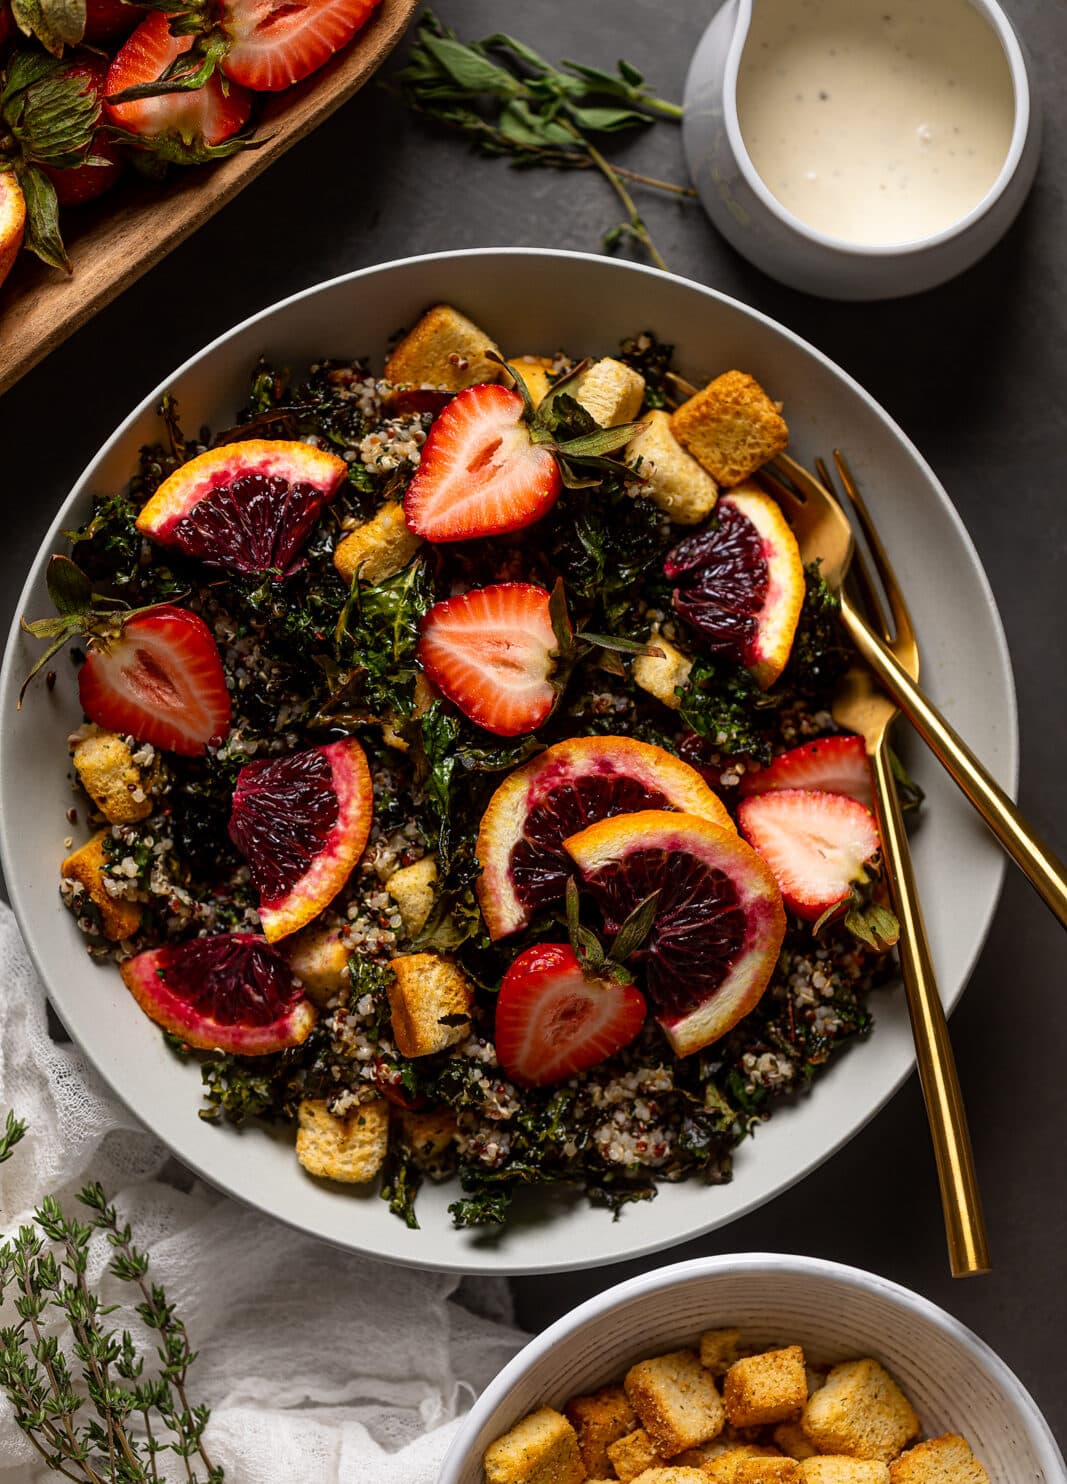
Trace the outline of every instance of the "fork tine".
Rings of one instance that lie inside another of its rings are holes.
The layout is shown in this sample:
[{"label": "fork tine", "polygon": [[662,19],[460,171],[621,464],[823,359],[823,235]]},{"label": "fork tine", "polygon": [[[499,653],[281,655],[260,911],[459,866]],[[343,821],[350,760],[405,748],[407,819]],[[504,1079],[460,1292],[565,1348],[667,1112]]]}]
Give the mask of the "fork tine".
[{"label": "fork tine", "polygon": [[879,577],[888,600],[897,638],[913,642],[914,628],[907,605],[887,554],[843,452],[835,448],[833,455],[842,483],[871,553]]},{"label": "fork tine", "polygon": [[807,469],[787,453],[781,453],[771,462],[794,483],[802,497],[819,499],[826,493]]},{"label": "fork tine", "polygon": [[[869,621],[888,643],[892,642],[892,634],[889,628],[884,608],[878,594],[861,548],[858,544],[854,547],[850,575],[854,578],[860,601]],[[837,498],[834,482],[822,458],[818,457],[814,460],[817,474],[824,487]]]},{"label": "fork tine", "polygon": [[799,514],[805,509],[805,500],[780,477],[769,464],[758,470],[759,481],[768,487],[768,490],[788,514]]}]

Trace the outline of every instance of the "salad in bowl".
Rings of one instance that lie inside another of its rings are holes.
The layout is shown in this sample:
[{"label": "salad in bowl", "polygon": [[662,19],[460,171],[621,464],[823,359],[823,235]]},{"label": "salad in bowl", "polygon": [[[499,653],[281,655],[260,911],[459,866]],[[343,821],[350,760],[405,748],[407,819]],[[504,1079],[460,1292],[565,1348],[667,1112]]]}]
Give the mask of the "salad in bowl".
[{"label": "salad in bowl", "polygon": [[645,331],[593,359],[503,354],[465,313],[438,304],[395,344],[384,366],[322,360],[300,381],[261,361],[233,428],[188,434],[171,398],[127,488],[101,496],[47,571],[56,615],[26,625],[43,642],[37,687],[70,640],[84,722],[69,738],[75,796],[67,818],[92,832],[60,865],[60,891],[93,956],[112,966],[178,1057],[200,1060],[207,1120],[288,1124],[308,1176],[347,1185],[371,1182],[411,1226],[421,1183],[454,1179],[456,1225],[502,1224],[520,1187],[564,1182],[615,1212],[677,1180],[728,1181],[733,1148],[783,1100],[803,1091],[838,1049],[870,1028],[866,992],[890,973],[895,924],[884,903],[864,743],[832,722],[833,686],[849,660],[830,593],[757,476],[789,439],[781,408],[746,371],[720,366],[701,390],[673,374],[670,348]]}]

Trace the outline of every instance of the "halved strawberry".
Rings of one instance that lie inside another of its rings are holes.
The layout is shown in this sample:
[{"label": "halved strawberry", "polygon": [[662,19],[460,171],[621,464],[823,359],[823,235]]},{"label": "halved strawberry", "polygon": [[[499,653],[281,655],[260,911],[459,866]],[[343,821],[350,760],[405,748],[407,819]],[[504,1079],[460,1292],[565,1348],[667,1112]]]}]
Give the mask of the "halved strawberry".
[{"label": "halved strawberry", "polygon": [[853,734],[827,737],[803,744],[777,756],[765,767],[742,776],[739,792],[743,798],[783,789],[801,789],[843,794],[863,804],[869,809],[873,807],[873,792],[870,768],[863,739]]},{"label": "halved strawberry", "polygon": [[90,640],[92,646],[79,675],[79,697],[86,716],[102,727],[176,753],[191,755],[203,754],[208,744],[220,742],[230,728],[231,704],[218,649],[207,625],[196,615],[176,607],[163,605],[132,614],[122,625],[118,635]]},{"label": "halved strawberry", "polygon": [[479,726],[499,736],[514,736],[535,730],[549,717],[558,695],[551,679],[558,644],[550,613],[550,595],[543,587],[514,581],[476,590],[436,603],[423,620],[417,656],[425,672],[442,693]]},{"label": "halved strawberry", "polygon": [[881,846],[876,821],[870,810],[857,801],[842,794],[802,789],[781,789],[743,800],[737,812],[740,831],[765,861],[776,878],[787,906],[801,918],[814,922],[834,907],[852,899],[854,887],[870,880],[865,867],[872,862]]},{"label": "halved strawberry", "polygon": [[222,25],[230,43],[220,66],[228,78],[255,91],[280,91],[316,71],[341,49],[367,21],[380,0],[229,0],[225,7]]},{"label": "halved strawberry", "polygon": [[433,542],[459,541],[516,531],[540,519],[557,500],[562,486],[558,463],[548,448],[533,441],[520,394],[498,385],[484,384],[462,390],[435,419],[422,450],[420,466],[409,485],[403,502],[409,530]]},{"label": "halved strawberry", "polygon": [[243,145],[234,138],[249,120],[252,102],[249,92],[212,74],[200,88],[119,102],[118,95],[156,83],[176,59],[192,47],[192,35],[172,36],[167,14],[155,10],[141,22],[116,54],[107,73],[107,112],[112,123],[164,158],[183,163],[198,163],[233,151]]},{"label": "halved strawberry", "polygon": [[628,1045],[641,1032],[647,1009],[643,995],[632,985],[584,972],[571,946],[560,944],[539,944],[520,953],[505,974],[497,998],[494,1038],[498,1060],[509,1079],[521,1086],[536,1086],[561,1081],[603,1061]]}]

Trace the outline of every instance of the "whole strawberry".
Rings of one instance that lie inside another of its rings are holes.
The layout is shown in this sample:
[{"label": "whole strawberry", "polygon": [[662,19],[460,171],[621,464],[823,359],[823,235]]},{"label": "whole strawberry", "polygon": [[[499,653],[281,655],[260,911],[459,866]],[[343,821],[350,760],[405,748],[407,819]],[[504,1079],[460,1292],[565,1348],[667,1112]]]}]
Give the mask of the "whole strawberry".
[{"label": "whole strawberry", "polygon": [[[42,167],[54,185],[60,206],[72,206],[96,199],[112,187],[122,174],[123,160],[118,148],[108,133],[98,126],[92,134],[89,152],[84,160],[75,166],[59,167],[46,165]],[[104,97],[108,65],[106,59],[92,52],[74,57],[64,65],[63,75],[69,79],[83,79],[87,90],[91,90],[99,107]]]}]

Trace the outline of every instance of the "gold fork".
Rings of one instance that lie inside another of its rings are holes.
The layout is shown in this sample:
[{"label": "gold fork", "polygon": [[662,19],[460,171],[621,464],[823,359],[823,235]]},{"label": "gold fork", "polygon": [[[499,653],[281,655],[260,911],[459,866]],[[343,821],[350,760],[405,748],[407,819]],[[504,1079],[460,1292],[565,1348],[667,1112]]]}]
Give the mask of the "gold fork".
[{"label": "gold fork", "polygon": [[[967,1123],[950,1040],[927,941],[889,750],[888,730],[899,709],[880,689],[869,665],[858,659],[842,678],[832,703],[834,720],[863,737],[872,773],[877,814],[891,898],[901,929],[898,950],[938,1176],[952,1276],[969,1276],[988,1271],[990,1263]],[[829,585],[838,589],[850,567],[872,622],[890,639],[890,632],[861,554],[855,550],[851,527],[835,500],[831,511],[813,494],[816,483],[796,461],[784,458],[778,461],[791,478],[789,485],[768,469],[763,479],[790,519],[805,563],[820,558]],[[906,606],[895,583],[885,585],[895,627],[893,642],[902,664],[918,675],[918,651]],[[830,485],[822,462],[817,466],[824,486]]]}]

